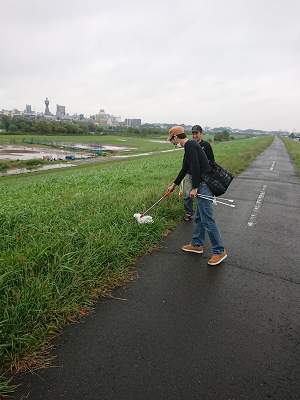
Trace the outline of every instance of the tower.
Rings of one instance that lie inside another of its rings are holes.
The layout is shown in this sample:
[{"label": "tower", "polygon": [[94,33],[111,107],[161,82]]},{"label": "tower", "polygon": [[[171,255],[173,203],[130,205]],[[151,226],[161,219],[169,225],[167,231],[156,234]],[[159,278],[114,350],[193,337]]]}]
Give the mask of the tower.
[{"label": "tower", "polygon": [[50,115],[49,107],[47,106],[49,106],[49,102],[48,98],[46,98],[45,103],[46,107],[44,115],[45,114],[46,115]]}]

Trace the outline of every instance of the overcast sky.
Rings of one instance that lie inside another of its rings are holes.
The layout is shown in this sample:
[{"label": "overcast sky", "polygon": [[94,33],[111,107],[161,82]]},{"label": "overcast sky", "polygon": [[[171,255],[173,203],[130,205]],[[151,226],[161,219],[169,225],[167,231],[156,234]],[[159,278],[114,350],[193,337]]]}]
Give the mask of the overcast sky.
[{"label": "overcast sky", "polygon": [[300,0],[83,0],[2,0],[0,7],[1,22],[0,27],[0,110],[16,108],[23,111],[28,103],[39,113],[45,110],[44,100],[48,97],[50,112],[55,113],[57,104],[66,106],[66,113],[83,113],[86,117],[96,113],[102,108],[108,113],[123,118],[141,118],[143,123],[160,122],[194,124],[213,127],[227,126],[231,128],[300,131]]}]

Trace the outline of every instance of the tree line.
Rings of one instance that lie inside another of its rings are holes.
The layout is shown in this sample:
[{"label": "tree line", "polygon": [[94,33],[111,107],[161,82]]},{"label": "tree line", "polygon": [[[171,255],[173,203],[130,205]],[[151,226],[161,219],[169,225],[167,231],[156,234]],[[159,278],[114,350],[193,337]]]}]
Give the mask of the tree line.
[{"label": "tree line", "polygon": [[22,119],[11,118],[7,116],[2,116],[0,121],[2,129],[6,129],[4,133],[11,134],[17,134],[24,133],[50,135],[48,134],[58,133],[68,135],[86,135],[90,132],[94,132],[96,127],[94,124],[85,124],[81,123],[77,124],[65,123],[67,124],[57,121],[33,121]]},{"label": "tree line", "polygon": [[[4,129],[4,134],[17,135],[21,134],[44,135],[87,135],[91,134],[102,135],[112,135],[145,137],[150,136],[168,136],[169,127],[166,129],[150,126],[146,124],[140,127],[110,126],[100,126],[91,122],[87,123],[67,123],[59,121],[33,121],[22,119],[11,118],[7,116],[2,116],[0,119],[0,128]],[[213,136],[213,139],[207,139],[211,142],[213,141],[217,142],[235,140],[226,129],[225,131],[209,133]]]},{"label": "tree line", "polygon": [[0,120],[0,127],[4,130],[3,134],[14,134],[18,135],[22,133],[25,134],[29,133],[33,135],[35,134],[42,135],[60,134],[63,135],[87,135],[91,134],[112,135],[125,135],[145,137],[155,135],[168,135],[168,131],[166,129],[147,127],[128,127],[120,126],[116,127],[108,126],[100,126],[91,122],[89,123],[66,123],[58,121],[33,121],[22,119],[11,118],[7,116],[2,116]]}]

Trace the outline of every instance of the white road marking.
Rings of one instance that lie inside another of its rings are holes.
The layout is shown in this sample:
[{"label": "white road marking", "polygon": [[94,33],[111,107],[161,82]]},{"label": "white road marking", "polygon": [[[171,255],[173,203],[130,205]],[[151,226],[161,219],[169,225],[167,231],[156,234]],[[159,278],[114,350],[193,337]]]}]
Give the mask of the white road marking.
[{"label": "white road marking", "polygon": [[255,226],[257,222],[258,215],[260,211],[265,194],[266,193],[267,185],[263,185],[261,190],[259,194],[253,209],[247,224],[246,227],[255,227]]},{"label": "white road marking", "polygon": [[275,165],[275,161],[274,160],[270,169],[272,171],[273,170]]}]

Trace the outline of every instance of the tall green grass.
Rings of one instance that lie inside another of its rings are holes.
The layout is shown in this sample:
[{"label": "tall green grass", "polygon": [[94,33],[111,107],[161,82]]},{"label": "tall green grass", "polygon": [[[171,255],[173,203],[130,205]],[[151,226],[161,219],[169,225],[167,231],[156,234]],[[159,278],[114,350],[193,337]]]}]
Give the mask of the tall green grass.
[{"label": "tall green grass", "polygon": [[300,175],[299,170],[300,172],[300,142],[291,139],[285,138],[281,138],[285,145],[290,155],[296,166],[298,171],[298,175]]},{"label": "tall green grass", "polygon": [[[69,170],[56,170],[0,179],[0,360],[3,372],[7,368],[17,368],[24,354],[31,354],[41,349],[46,340],[65,324],[83,314],[94,305],[96,299],[107,294],[109,290],[131,279],[134,272],[133,265],[137,258],[153,249],[168,230],[174,229],[184,214],[182,201],[173,193],[150,212],[154,220],[153,224],[138,224],[132,214],[142,213],[166,193],[167,188],[174,180],[182,165],[183,150],[178,152],[153,155],[151,157],[87,165]],[[221,144],[214,148],[216,161],[235,174],[246,168],[248,164],[270,144],[274,137]]]}]

